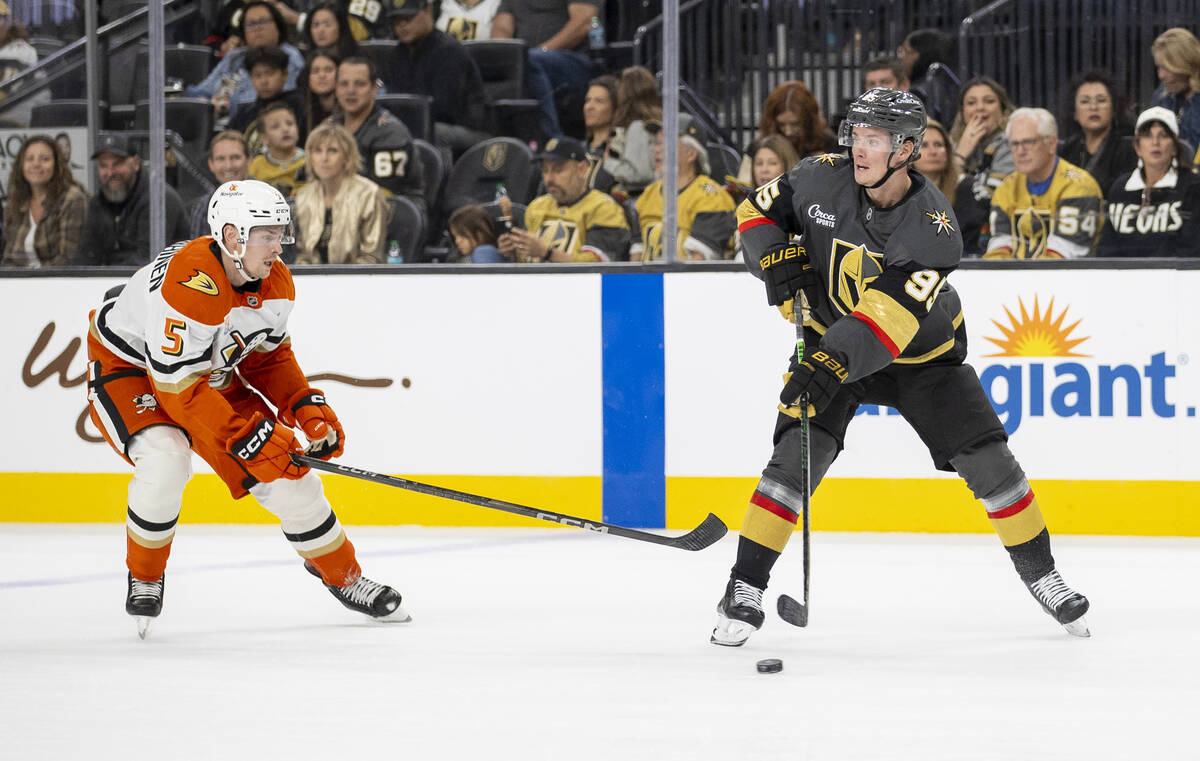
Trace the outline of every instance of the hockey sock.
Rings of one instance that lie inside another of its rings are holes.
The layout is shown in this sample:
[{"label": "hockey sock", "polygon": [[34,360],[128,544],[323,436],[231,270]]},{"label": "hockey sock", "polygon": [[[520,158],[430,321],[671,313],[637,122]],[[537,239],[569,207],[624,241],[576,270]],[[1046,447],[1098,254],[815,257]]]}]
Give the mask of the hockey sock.
[{"label": "hockey sock", "polygon": [[982,499],[990,521],[1011,557],[1019,575],[1028,584],[1055,568],[1051,554],[1048,531],[1035,496],[1025,479],[1021,478],[1015,486],[993,497]]},{"label": "hockey sock", "polygon": [[740,579],[761,589],[767,586],[772,567],[783,551],[795,528],[802,502],[802,496],[795,490],[764,477],[760,481],[750,500],[742,526],[736,561],[731,573],[732,578]]},{"label": "hockey sock", "polygon": [[165,523],[153,523],[142,518],[129,509],[127,513],[127,567],[134,578],[143,581],[156,581],[163,576],[170,552],[176,524],[177,518]]},{"label": "hockey sock", "polygon": [[305,553],[299,553],[320,571],[323,581],[327,584],[342,587],[352,584],[362,576],[361,569],[356,559],[354,547],[350,540],[341,534],[342,540],[335,549],[317,556],[310,556]]}]

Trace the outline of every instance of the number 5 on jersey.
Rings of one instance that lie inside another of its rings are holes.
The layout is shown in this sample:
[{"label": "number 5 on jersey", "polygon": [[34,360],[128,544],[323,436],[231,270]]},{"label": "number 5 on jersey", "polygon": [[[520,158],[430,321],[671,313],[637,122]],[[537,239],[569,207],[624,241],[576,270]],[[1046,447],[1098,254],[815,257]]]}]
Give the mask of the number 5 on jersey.
[{"label": "number 5 on jersey", "polygon": [[374,154],[374,173],[377,178],[396,176],[404,178],[409,157],[408,150],[391,150],[389,151],[379,151]]},{"label": "number 5 on jersey", "polygon": [[174,356],[178,356],[182,353],[183,347],[183,337],[182,333],[186,331],[186,324],[182,321],[170,318],[166,318],[165,323],[164,334],[166,342],[161,348],[164,354]]}]

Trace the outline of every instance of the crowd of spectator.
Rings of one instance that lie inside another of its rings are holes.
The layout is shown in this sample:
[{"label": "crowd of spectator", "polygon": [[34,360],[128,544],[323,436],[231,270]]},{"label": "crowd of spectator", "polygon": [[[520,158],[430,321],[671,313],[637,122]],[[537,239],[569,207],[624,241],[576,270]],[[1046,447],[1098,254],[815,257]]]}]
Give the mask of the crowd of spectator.
[{"label": "crowd of spectator", "polygon": [[[293,202],[298,236],[287,262],[328,264],[394,262],[396,197],[411,200],[428,225],[424,242],[445,248],[444,260],[469,262],[581,262],[662,260],[663,105],[655,73],[639,65],[608,72],[589,52],[588,37],[603,9],[599,0],[372,0],[361,1],[231,0],[205,41],[220,56],[209,74],[184,92],[209,101],[215,126],[204,162],[216,183],[252,178],[271,183]],[[1187,29],[1170,28],[1150,48],[1160,83],[1148,107],[1134,113],[1111,76],[1101,71],[1081,72],[1069,85],[1059,114],[1013,102],[1003,83],[984,75],[959,80],[952,36],[935,29],[915,29],[891,55],[872,59],[862,68],[862,86],[910,90],[925,103],[930,123],[914,167],[944,194],[961,227],[967,257],[1200,256],[1200,188],[1195,169],[1200,141],[1200,41]],[[137,142],[120,133],[102,133],[92,158],[99,188],[90,200],[50,135],[31,136],[14,159],[3,212],[3,266],[136,265],[150,260],[148,184]],[[673,256],[684,262],[738,257],[733,208],[736,201],[808,157],[841,150],[814,94],[804,82],[792,79],[776,86],[764,99],[756,136],[742,151],[741,166],[714,167],[697,122],[681,113],[678,141],[678,247]],[[463,43],[491,39],[526,41],[523,90],[537,105],[535,134],[525,134],[539,190],[521,198],[518,210],[437,195],[453,163],[472,147],[508,133],[496,103],[489,98],[481,69]],[[205,193],[183,199],[169,186],[165,198],[168,241],[207,234]],[[22,28],[9,22],[7,2],[0,0],[0,57],[28,66],[37,60]],[[406,124],[388,100],[398,94],[428,98],[428,125]],[[576,138],[564,133],[566,124],[578,124]]]}]

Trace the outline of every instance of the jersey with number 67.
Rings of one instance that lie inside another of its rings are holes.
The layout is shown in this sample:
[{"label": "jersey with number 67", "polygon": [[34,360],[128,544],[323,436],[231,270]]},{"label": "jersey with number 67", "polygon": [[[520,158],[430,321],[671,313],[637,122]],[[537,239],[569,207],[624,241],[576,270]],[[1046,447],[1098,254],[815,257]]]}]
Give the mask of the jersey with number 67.
[{"label": "jersey with number 67", "polygon": [[[423,211],[425,210],[425,184],[423,168],[411,134],[405,125],[389,111],[377,105],[355,133],[354,137],[362,159],[360,174],[372,180],[391,193],[408,197]],[[337,114],[332,121],[344,125],[344,118]]]},{"label": "jersey with number 67", "polygon": [[796,235],[823,283],[806,324],[822,336],[820,348],[841,360],[849,370],[849,382],[869,375],[893,363],[920,364],[965,351],[965,332],[958,332],[963,320],[959,298],[946,279],[961,261],[962,241],[956,218],[944,194],[915,171],[909,173],[913,186],[900,202],[884,210],[875,206],[855,181],[851,159],[840,153],[805,158],[787,173],[755,190],[738,208],[737,215],[748,268],[762,278],[762,256],[767,249]]}]

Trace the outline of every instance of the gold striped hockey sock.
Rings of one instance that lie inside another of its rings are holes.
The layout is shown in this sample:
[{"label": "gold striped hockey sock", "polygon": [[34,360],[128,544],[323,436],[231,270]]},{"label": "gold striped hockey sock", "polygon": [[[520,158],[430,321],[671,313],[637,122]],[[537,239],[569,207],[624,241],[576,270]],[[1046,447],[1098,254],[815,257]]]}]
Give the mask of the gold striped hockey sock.
[{"label": "gold striped hockey sock", "polygon": [[763,478],[751,497],[742,526],[737,558],[732,575],[761,589],[767,586],[771,569],[782,552],[795,529],[802,500],[801,495],[791,488],[767,479]]}]

